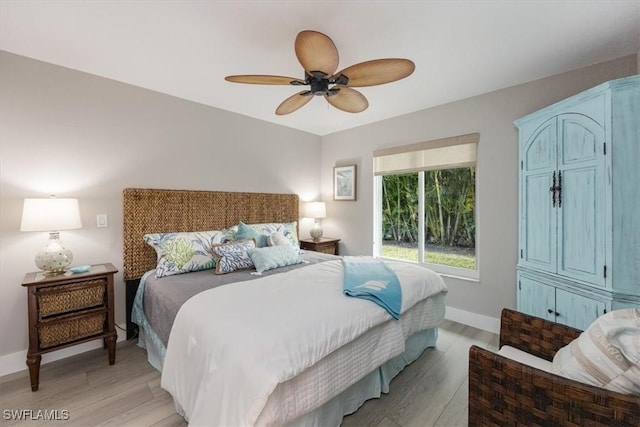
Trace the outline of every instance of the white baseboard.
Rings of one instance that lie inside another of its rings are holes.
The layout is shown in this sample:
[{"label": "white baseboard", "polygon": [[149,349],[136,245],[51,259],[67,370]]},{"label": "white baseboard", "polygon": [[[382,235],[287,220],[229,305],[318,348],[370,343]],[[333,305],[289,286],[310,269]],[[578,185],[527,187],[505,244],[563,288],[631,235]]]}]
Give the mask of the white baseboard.
[{"label": "white baseboard", "polygon": [[[101,339],[89,342],[48,353],[42,355],[41,365],[96,349],[104,347]],[[26,362],[27,351],[25,350],[5,355],[0,357],[0,376],[2,376],[27,369]],[[116,328],[118,335],[117,342],[126,341],[126,325],[117,325],[123,327],[125,331]]]},{"label": "white baseboard", "polygon": [[466,311],[448,306],[447,305],[446,310],[445,318],[459,323],[494,333],[499,334],[500,328],[500,319]]}]

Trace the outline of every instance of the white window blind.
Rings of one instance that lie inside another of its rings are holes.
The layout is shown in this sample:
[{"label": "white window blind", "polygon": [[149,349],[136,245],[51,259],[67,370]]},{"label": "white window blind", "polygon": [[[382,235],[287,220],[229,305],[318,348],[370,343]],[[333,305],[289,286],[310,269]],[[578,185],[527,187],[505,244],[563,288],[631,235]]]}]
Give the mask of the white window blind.
[{"label": "white window blind", "polygon": [[473,166],[476,162],[477,145],[479,140],[479,133],[468,134],[396,147],[382,149],[374,151],[374,175],[386,175],[421,171]]}]

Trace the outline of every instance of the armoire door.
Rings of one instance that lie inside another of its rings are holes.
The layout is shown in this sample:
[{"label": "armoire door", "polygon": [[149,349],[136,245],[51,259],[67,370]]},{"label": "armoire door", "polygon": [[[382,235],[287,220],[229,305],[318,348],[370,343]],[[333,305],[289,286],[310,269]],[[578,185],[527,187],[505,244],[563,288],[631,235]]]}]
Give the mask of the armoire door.
[{"label": "armoire door", "polygon": [[558,134],[558,173],[559,187],[556,205],[558,216],[558,240],[557,273],[561,275],[600,286],[604,286],[605,246],[605,208],[607,187],[606,183],[604,155],[604,129],[591,119],[581,114],[562,114],[557,118]]},{"label": "armoire door", "polygon": [[606,304],[602,302],[560,289],[556,289],[556,310],[559,314],[554,321],[582,330],[586,330],[597,318],[605,313]]},{"label": "armoire door", "polygon": [[520,202],[521,206],[520,233],[521,258],[519,265],[526,266],[554,273],[556,272],[557,249],[557,217],[556,208],[553,204],[551,188],[557,178],[557,130],[556,119],[554,118],[540,125],[524,145],[521,154],[521,187]]},{"label": "armoire door", "polygon": [[555,288],[521,275],[518,279],[517,308],[520,312],[552,321],[556,321],[555,312],[555,305],[556,307],[555,294],[556,290]]}]

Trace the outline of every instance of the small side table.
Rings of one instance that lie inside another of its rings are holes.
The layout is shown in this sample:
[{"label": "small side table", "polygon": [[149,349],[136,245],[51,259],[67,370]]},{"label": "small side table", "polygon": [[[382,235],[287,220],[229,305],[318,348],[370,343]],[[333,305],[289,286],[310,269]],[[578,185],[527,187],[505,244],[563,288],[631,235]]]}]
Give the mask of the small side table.
[{"label": "small side table", "polygon": [[40,271],[26,274],[22,286],[26,286],[28,293],[29,342],[26,363],[29,369],[30,379],[32,391],[37,391],[39,386],[39,373],[42,354],[97,339],[103,339],[104,348],[108,349],[109,364],[114,365],[115,359],[117,333],[115,329],[114,306],[114,274],[118,271],[111,263],[91,265],[89,272],[75,274],[69,271],[58,275],[46,275]]},{"label": "small side table", "polygon": [[327,238],[321,237],[318,242],[311,239],[301,239],[300,241],[301,249],[308,250],[330,254],[335,255],[339,255],[338,243],[341,239]]}]

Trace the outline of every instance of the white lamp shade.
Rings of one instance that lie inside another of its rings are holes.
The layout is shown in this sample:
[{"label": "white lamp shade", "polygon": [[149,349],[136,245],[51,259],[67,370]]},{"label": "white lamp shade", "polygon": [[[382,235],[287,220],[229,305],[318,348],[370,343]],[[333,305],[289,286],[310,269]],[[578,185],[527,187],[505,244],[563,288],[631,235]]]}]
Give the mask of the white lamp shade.
[{"label": "white lamp shade", "polygon": [[326,204],[323,202],[307,202],[305,208],[304,217],[317,219],[326,217]]},{"label": "white lamp shade", "polygon": [[29,198],[24,200],[20,231],[55,231],[73,229],[77,229],[82,227],[78,203],[78,199],[66,198]]}]

